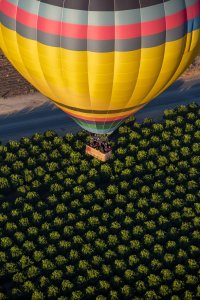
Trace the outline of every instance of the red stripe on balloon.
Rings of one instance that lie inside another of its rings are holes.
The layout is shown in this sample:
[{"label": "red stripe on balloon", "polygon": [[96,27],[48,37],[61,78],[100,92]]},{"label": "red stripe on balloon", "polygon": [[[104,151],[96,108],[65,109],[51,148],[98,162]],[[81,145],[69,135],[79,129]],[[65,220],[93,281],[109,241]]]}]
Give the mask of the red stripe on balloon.
[{"label": "red stripe on balloon", "polygon": [[79,25],[80,24],[63,23],[56,21],[47,19],[43,17],[33,14],[29,13],[13,4],[8,2],[3,2],[1,9],[2,13],[3,13],[9,17],[15,19],[19,22],[29,27],[34,28],[43,32],[56,35],[60,35],[71,38],[89,39],[96,40],[103,40],[126,39],[136,38],[142,36],[147,36],[157,34],[180,26],[189,20],[197,17],[200,13],[200,3],[195,4],[175,14],[156,20],[128,25],[105,26]]},{"label": "red stripe on balloon", "polygon": [[[121,120],[130,116],[133,112],[129,112],[128,114],[124,114],[120,116],[112,117],[108,117],[108,114],[106,117],[100,118],[99,118],[95,116],[91,117],[80,115],[73,113],[67,109],[64,108],[56,104],[59,108],[68,114],[78,119],[79,119],[97,122],[104,122],[104,121],[106,122],[118,120]],[[136,109],[132,110],[135,111],[135,110]],[[139,111],[139,108],[138,109]]]}]

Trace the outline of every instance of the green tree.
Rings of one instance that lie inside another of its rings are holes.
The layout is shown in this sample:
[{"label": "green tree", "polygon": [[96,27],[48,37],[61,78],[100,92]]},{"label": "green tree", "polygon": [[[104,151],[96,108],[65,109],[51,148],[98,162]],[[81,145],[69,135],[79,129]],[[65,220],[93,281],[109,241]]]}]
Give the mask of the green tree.
[{"label": "green tree", "polygon": [[127,269],[124,273],[125,279],[129,282],[133,282],[134,278],[135,278],[135,274],[133,270],[129,269]]},{"label": "green tree", "polygon": [[149,141],[145,139],[141,139],[139,142],[139,145],[141,149],[147,149],[148,148],[150,143],[149,142]]},{"label": "green tree", "polygon": [[4,162],[8,163],[10,165],[16,161],[17,159],[17,158],[16,154],[10,152],[6,152],[6,156],[5,157]]},{"label": "green tree", "polygon": [[160,296],[163,297],[169,297],[171,294],[171,290],[169,286],[165,285],[160,285],[159,292]]},{"label": "green tree", "polygon": [[71,299],[74,300],[81,300],[83,296],[83,293],[79,290],[75,291],[73,291],[72,294]]},{"label": "green tree", "polygon": [[42,260],[42,269],[48,271],[49,272],[54,270],[55,269],[55,265],[50,261],[51,260],[46,259]]},{"label": "green tree", "polygon": [[172,281],[174,276],[170,269],[162,269],[161,272],[162,278],[164,282],[171,282]]},{"label": "green tree", "polygon": [[125,159],[125,166],[128,168],[133,167],[135,163],[135,159],[131,156],[126,156]]},{"label": "green tree", "polygon": [[135,282],[135,286],[138,293],[140,294],[144,294],[145,290],[146,292],[146,287],[144,281],[140,280],[139,280]]},{"label": "green tree", "polygon": [[55,285],[51,285],[48,287],[48,291],[47,294],[48,292],[48,297],[51,298],[57,298],[59,294],[59,290],[58,287],[54,286]]},{"label": "green tree", "polygon": [[176,248],[176,242],[174,241],[169,240],[166,245],[166,249],[172,252],[173,254],[175,252]]},{"label": "green tree", "polygon": [[1,177],[1,180],[7,178],[11,173],[11,168],[6,165],[2,165],[0,168],[0,175],[2,175],[6,177]]},{"label": "green tree", "polygon": [[95,295],[96,287],[94,286],[88,286],[85,290],[86,295],[88,295],[88,297],[91,297]]},{"label": "green tree", "polygon": [[153,271],[156,271],[161,269],[162,265],[162,264],[159,260],[154,258],[155,259],[152,259],[151,263],[151,267]]},{"label": "green tree", "polygon": [[122,260],[118,259],[115,259],[114,261],[115,269],[119,271],[127,270],[126,269],[127,265],[126,265],[125,261],[121,259]]},{"label": "green tree", "polygon": [[31,279],[34,278],[38,277],[38,276],[40,273],[39,268],[35,266],[30,266],[27,270],[27,277]]},{"label": "green tree", "polygon": [[55,282],[61,282],[62,281],[63,273],[61,270],[54,270],[51,275],[51,279]]},{"label": "green tree", "polygon": [[84,244],[81,249],[82,254],[86,256],[86,257],[89,256],[90,256],[94,253],[94,249],[90,243],[86,243],[88,244]]},{"label": "green tree", "polygon": [[81,160],[81,154],[79,152],[71,151],[70,155],[70,159],[71,163],[75,165],[79,164],[79,163]]},{"label": "green tree", "polygon": [[22,297],[22,293],[23,294],[21,289],[17,288],[12,288],[11,293],[13,298],[16,299]]},{"label": "green tree", "polygon": [[61,286],[62,291],[65,292],[71,292],[72,289],[74,285],[70,280],[63,280]]},{"label": "green tree", "polygon": [[22,284],[25,280],[25,277],[23,273],[22,272],[18,272],[14,274],[12,278],[14,282],[18,284]]},{"label": "green tree", "polygon": [[104,280],[99,280],[99,285],[100,291],[101,289],[104,293],[104,291],[108,291],[110,289],[110,285],[108,281]]},{"label": "green tree", "polygon": [[175,259],[175,255],[170,253],[166,253],[164,256],[164,260],[168,265],[172,265],[173,264]]},{"label": "green tree", "polygon": [[118,194],[118,187],[114,185],[110,185],[107,187],[107,191],[109,195],[114,195]]},{"label": "green tree", "polygon": [[20,186],[24,184],[24,180],[23,180],[22,176],[21,176],[17,174],[11,174],[10,176],[10,180],[12,187],[13,187],[15,188]]},{"label": "green tree", "polygon": [[0,244],[2,249],[10,248],[12,244],[12,240],[8,237],[2,237],[0,240]]},{"label": "green tree", "polygon": [[104,163],[106,164],[101,165],[100,169],[102,176],[103,174],[103,179],[107,180],[108,179],[109,179],[112,174],[112,170],[109,164],[108,163]]},{"label": "green tree", "polygon": [[186,274],[185,278],[186,276],[186,284],[192,288],[198,283],[198,279],[197,276],[189,274]]},{"label": "green tree", "polygon": [[160,277],[154,274],[150,274],[148,277],[148,281],[149,287],[155,287],[159,286],[161,282]]},{"label": "green tree", "polygon": [[80,167],[80,169],[83,173],[87,173],[89,171],[90,167],[89,162],[85,160],[81,160],[80,165],[79,169]]},{"label": "green tree", "polygon": [[177,264],[179,265],[176,265],[175,270],[175,274],[176,272],[177,276],[182,277],[184,275],[185,275],[186,272],[185,267],[185,266],[181,264]]},{"label": "green tree", "polygon": [[140,264],[137,268],[138,273],[142,275],[143,276],[148,276],[146,275],[150,272],[149,271],[148,267],[142,264]]},{"label": "green tree", "polygon": [[0,292],[0,300],[7,300],[8,299],[6,295],[4,293]]},{"label": "green tree", "polygon": [[129,285],[125,285],[121,288],[121,292],[123,296],[123,297],[128,298],[130,299],[131,291],[131,287]]},{"label": "green tree", "polygon": [[35,287],[34,283],[33,283],[30,281],[25,281],[23,285],[23,290],[25,294],[28,293],[26,294],[30,294],[35,291]]},{"label": "green tree", "polygon": [[35,290],[32,294],[31,299],[32,300],[44,300],[45,298],[44,294],[40,291]]},{"label": "green tree", "polygon": [[41,260],[44,258],[44,254],[43,251],[34,251],[33,256],[34,260],[37,262],[43,261]]},{"label": "green tree", "polygon": [[133,143],[132,145],[131,141],[128,146],[129,154],[136,154],[138,150],[138,146]]},{"label": "green tree", "polygon": [[134,141],[135,143],[138,139],[139,141],[141,137],[142,136],[135,131],[132,131],[129,135],[129,139],[132,143]]},{"label": "green tree", "polygon": [[187,264],[188,262],[188,267],[191,271],[198,270],[199,266],[199,265],[195,259],[188,259]]},{"label": "green tree", "polygon": [[98,270],[94,269],[90,269],[88,270],[87,271],[87,275],[89,280],[95,280],[93,279],[98,280],[99,279],[100,273]]},{"label": "green tree", "polygon": [[41,276],[39,280],[39,286],[42,288],[44,288],[48,286],[49,284],[49,279],[46,278],[48,277],[42,276]]},{"label": "green tree", "polygon": [[50,245],[47,246],[46,251],[47,255],[50,257],[54,257],[54,256],[56,253],[56,247],[55,246],[50,244]]},{"label": "green tree", "polygon": [[172,289],[174,292],[178,292],[182,290],[183,290],[184,286],[184,285],[183,281],[176,279],[173,281],[172,288]]},{"label": "green tree", "polygon": [[179,149],[181,146],[180,140],[178,139],[173,139],[172,138],[171,143],[172,148],[177,149]]},{"label": "green tree", "polygon": [[22,251],[18,246],[14,246],[10,248],[10,252],[13,259],[17,259],[22,256]]}]

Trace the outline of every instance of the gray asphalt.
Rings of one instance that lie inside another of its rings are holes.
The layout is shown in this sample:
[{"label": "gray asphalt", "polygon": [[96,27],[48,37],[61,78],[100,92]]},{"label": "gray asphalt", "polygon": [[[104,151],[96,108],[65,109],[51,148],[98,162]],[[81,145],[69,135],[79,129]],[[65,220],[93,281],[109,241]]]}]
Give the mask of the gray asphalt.
[{"label": "gray asphalt", "polygon": [[[81,128],[68,116],[62,111],[55,107],[51,102],[38,108],[31,110],[23,110],[19,112],[5,116],[0,116],[0,140],[3,144],[10,140],[18,140],[24,136],[32,136],[36,132],[40,132],[42,133],[49,129],[54,130],[59,134],[63,135],[68,132],[77,133]],[[135,114],[136,119],[138,122],[142,122],[144,118],[149,117],[161,122],[164,110],[168,109],[172,109],[181,104],[185,105],[194,101],[200,105],[200,79],[194,79],[185,81],[181,80],[176,81],[175,83],[162,94],[141,110]]]}]

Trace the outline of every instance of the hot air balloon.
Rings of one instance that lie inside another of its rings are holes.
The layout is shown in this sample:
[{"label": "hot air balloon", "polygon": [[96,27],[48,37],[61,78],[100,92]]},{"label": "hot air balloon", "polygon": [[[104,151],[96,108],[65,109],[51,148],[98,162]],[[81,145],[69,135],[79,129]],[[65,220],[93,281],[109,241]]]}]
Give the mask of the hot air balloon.
[{"label": "hot air balloon", "polygon": [[170,86],[193,61],[199,50],[200,38],[200,0],[38,0],[0,0],[0,46],[11,63],[33,86],[50,99],[61,109],[73,118],[81,127],[90,132],[100,134],[107,134],[112,132],[127,118],[135,113]]}]

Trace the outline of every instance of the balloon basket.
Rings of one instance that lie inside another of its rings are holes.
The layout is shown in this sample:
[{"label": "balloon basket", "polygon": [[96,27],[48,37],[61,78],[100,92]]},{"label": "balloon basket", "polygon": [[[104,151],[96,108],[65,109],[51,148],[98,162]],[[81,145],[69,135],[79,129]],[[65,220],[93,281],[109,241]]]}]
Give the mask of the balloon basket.
[{"label": "balloon basket", "polygon": [[112,155],[112,151],[110,151],[106,153],[102,153],[101,151],[97,150],[96,149],[91,147],[88,145],[86,145],[86,154],[90,155],[102,161],[103,162],[105,162],[110,159]]}]

